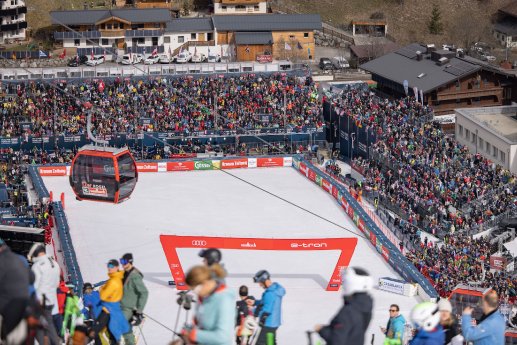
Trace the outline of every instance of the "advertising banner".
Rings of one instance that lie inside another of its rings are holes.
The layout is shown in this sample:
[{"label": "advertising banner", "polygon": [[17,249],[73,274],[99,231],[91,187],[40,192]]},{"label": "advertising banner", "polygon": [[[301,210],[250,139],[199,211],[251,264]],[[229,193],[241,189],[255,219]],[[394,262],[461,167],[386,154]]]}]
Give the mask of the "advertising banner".
[{"label": "advertising banner", "polygon": [[321,180],[321,187],[326,191],[329,193],[332,193],[332,187],[331,183],[327,180],[323,178]]},{"label": "advertising banner", "polygon": [[379,279],[379,284],[378,286],[380,290],[386,291],[402,295],[404,295],[404,288],[405,282],[403,281],[385,277]]},{"label": "advertising banner", "polygon": [[189,171],[194,170],[194,162],[192,161],[185,161],[183,162],[167,162],[167,171]]},{"label": "advertising banner", "polygon": [[376,246],[376,236],[372,231],[370,234],[370,240],[373,245]]},{"label": "advertising banner", "polygon": [[194,170],[213,170],[217,167],[215,167],[215,162],[219,163],[219,161],[208,160],[204,160],[202,161],[195,161],[194,164]]},{"label": "advertising banner", "polygon": [[365,224],[363,220],[364,219],[359,218],[358,221],[357,225],[360,231],[364,233],[365,231]]},{"label": "advertising banner", "polygon": [[352,206],[351,208],[350,204],[347,211],[350,218],[353,219],[354,217],[354,210]]},{"label": "advertising banner", "polygon": [[490,267],[491,269],[500,270],[505,270],[507,263],[507,261],[505,257],[492,255],[490,257]]},{"label": "advertising banner", "polygon": [[220,162],[222,170],[223,169],[228,169],[247,168],[248,166],[248,159],[246,158],[236,158],[238,159],[221,160]]},{"label": "advertising banner", "polygon": [[285,167],[289,167],[293,166],[293,158],[291,157],[283,157],[283,166]]},{"label": "advertising banner", "polygon": [[178,290],[187,290],[185,282],[185,275],[177,253],[177,248],[210,248],[231,249],[254,250],[285,250],[289,251],[322,250],[340,250],[341,252],[326,289],[328,291],[338,291],[341,284],[341,271],[349,266],[350,261],[357,245],[357,238],[317,238],[307,239],[235,238],[211,237],[188,236],[160,235],[160,240],[173,278],[176,284]]},{"label": "advertising banner", "polygon": [[316,175],[315,178],[315,183],[319,186],[321,186],[322,178],[320,175]]},{"label": "advertising banner", "polygon": [[332,194],[335,199],[338,199],[338,188],[336,186],[332,185]]},{"label": "advertising banner", "polygon": [[284,161],[283,157],[273,157],[269,158],[257,158],[257,166],[260,167],[282,167],[284,163]]},{"label": "advertising banner", "polygon": [[309,168],[308,169],[308,176],[309,180],[310,180],[314,182],[316,181],[316,172],[313,170]]},{"label": "advertising banner", "polygon": [[157,165],[158,172],[167,172],[167,162],[158,162]]},{"label": "advertising banner", "polygon": [[343,197],[341,197],[341,205],[345,212],[346,213],[348,214],[349,205],[345,198]]},{"label": "advertising banner", "polygon": [[301,162],[299,164],[299,171],[307,177],[309,176],[309,170],[306,164]]},{"label": "advertising banner", "polygon": [[38,170],[40,175],[43,176],[66,176],[67,174],[67,166],[45,166],[43,167],[39,167]]},{"label": "advertising banner", "polygon": [[384,246],[383,245],[381,249],[382,251],[382,255],[386,261],[389,261],[389,250]]},{"label": "advertising banner", "polygon": [[257,168],[258,164],[257,158],[248,158],[248,168]]},{"label": "advertising banner", "polygon": [[139,172],[158,172],[158,163],[152,162],[137,162],[136,164],[138,173]]}]

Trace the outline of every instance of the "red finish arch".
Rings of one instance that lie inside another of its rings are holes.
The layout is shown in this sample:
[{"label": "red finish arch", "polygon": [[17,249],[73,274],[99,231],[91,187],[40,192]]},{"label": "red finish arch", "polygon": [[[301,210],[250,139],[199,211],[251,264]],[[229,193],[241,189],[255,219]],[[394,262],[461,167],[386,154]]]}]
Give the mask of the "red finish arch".
[{"label": "red finish arch", "polygon": [[351,259],[357,244],[357,238],[322,238],[298,239],[245,238],[207,237],[191,236],[160,235],[160,240],[170,269],[178,290],[187,290],[184,273],[176,251],[177,248],[209,248],[230,249],[253,250],[277,250],[300,251],[309,250],[313,251],[336,250],[342,250],[326,289],[328,291],[338,291],[341,284],[340,274],[343,269],[349,265]]}]

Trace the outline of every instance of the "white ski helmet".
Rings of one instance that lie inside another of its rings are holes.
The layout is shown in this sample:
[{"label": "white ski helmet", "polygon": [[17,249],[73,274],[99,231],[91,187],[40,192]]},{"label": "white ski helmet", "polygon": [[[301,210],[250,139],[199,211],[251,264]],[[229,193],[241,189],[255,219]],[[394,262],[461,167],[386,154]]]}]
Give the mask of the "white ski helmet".
[{"label": "white ski helmet", "polygon": [[373,280],[368,273],[364,270],[360,268],[354,267],[350,267],[342,272],[341,280],[342,278],[342,288],[344,296],[350,296],[356,293],[362,293],[371,291],[373,287]]},{"label": "white ski helmet", "polygon": [[434,330],[439,323],[440,319],[440,315],[438,306],[436,303],[428,302],[424,302],[416,305],[412,310],[410,316],[411,320],[418,328],[428,332]]}]

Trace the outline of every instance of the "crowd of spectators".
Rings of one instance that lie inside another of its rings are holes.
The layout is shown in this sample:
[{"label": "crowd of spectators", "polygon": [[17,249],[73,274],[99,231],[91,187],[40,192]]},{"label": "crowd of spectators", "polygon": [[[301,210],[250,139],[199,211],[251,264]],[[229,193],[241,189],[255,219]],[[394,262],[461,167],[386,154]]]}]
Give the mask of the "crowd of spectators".
[{"label": "crowd of spectators", "polygon": [[[508,171],[477,154],[470,154],[467,148],[457,143],[452,136],[447,136],[436,122],[421,121],[423,116],[429,115],[430,109],[409,98],[398,100],[391,100],[375,98],[367,91],[353,90],[341,95],[337,101],[337,106],[344,115],[351,116],[361,127],[372,126],[377,136],[377,142],[373,144],[369,159],[357,157],[353,162],[365,175],[364,186],[366,190],[376,192],[381,200],[397,207],[398,214],[411,223],[426,228],[435,233],[439,230],[452,233],[461,229],[472,229],[504,212],[515,208],[515,197],[517,193],[514,176]],[[471,202],[498,188],[503,188],[502,192],[472,206]]]},{"label": "crowd of spectators", "polygon": [[145,80],[126,79],[104,80],[83,80],[77,83],[60,81],[55,85],[33,82],[22,84],[7,84],[0,92],[4,97],[0,99],[0,115],[2,122],[1,137],[16,137],[28,134],[37,137],[54,135],[76,135],[86,133],[86,113],[81,103],[88,101],[95,105],[93,120],[94,135],[109,136],[117,133],[164,132],[186,135],[196,132],[216,129],[223,130],[274,128],[288,126],[296,131],[304,127],[321,127],[323,123],[321,117],[321,107],[316,86],[311,78],[276,73],[268,75],[242,75],[233,77],[201,76],[189,76],[173,78],[149,78]]}]

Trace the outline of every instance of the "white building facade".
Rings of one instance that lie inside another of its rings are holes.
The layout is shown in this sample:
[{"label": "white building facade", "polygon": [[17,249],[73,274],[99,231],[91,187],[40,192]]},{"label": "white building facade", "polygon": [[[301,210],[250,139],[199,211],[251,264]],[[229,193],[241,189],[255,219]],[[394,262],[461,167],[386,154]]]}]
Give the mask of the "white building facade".
[{"label": "white building facade", "polygon": [[214,14],[218,15],[225,14],[263,14],[267,13],[267,1],[261,1],[251,0],[253,1],[245,0],[236,1],[234,0],[222,0],[218,1],[214,1]]},{"label": "white building facade", "polygon": [[0,43],[5,44],[14,43],[17,41],[25,41],[27,24],[26,19],[27,8],[24,0],[0,0]]},{"label": "white building facade", "polygon": [[455,131],[456,139],[459,143],[468,147],[470,152],[474,154],[479,153],[487,159],[509,170],[513,173],[517,173],[517,106],[500,106],[498,107],[491,107],[460,109],[456,109],[456,118]]}]

